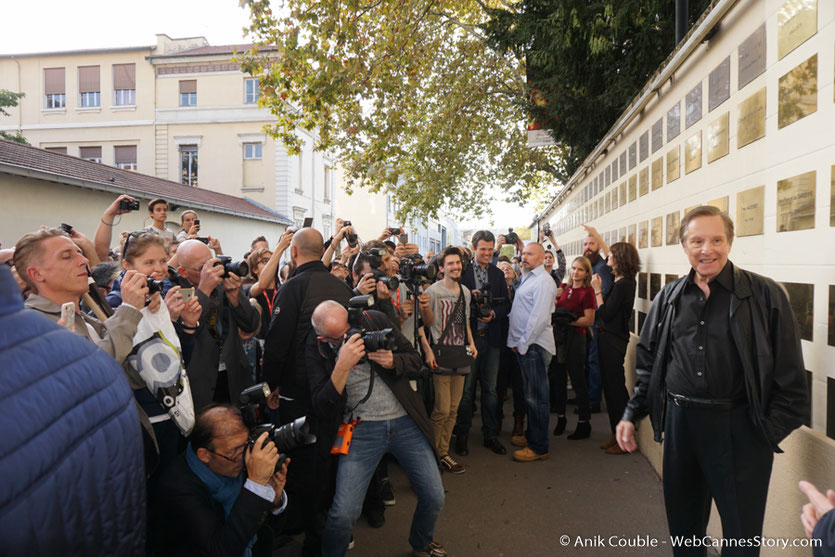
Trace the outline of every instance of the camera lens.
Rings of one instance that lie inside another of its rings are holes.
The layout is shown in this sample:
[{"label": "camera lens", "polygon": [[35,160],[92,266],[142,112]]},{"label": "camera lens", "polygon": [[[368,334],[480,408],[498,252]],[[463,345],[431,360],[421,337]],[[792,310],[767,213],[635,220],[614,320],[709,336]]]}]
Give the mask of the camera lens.
[{"label": "camera lens", "polygon": [[394,350],[396,347],[396,338],[391,328],[387,328],[379,331],[372,331],[365,333],[362,337],[367,352],[372,352],[380,350]]},{"label": "camera lens", "polygon": [[381,282],[390,290],[395,290],[399,288],[399,281],[397,277],[391,276],[385,276],[378,279]]},{"label": "camera lens", "polygon": [[155,280],[148,276],[147,280],[147,284],[149,292],[149,295],[162,291],[163,287],[163,282]]},{"label": "camera lens", "polygon": [[301,417],[292,422],[275,429],[272,433],[272,439],[279,453],[286,453],[298,447],[311,444],[316,441],[316,436],[309,432],[309,426],[306,422],[306,417]]}]

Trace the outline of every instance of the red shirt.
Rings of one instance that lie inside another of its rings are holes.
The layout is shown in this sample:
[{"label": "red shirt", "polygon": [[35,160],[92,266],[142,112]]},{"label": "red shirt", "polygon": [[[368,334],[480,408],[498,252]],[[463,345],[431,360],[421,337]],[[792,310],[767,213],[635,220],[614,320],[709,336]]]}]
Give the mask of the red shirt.
[{"label": "red shirt", "polygon": [[[596,310],[597,306],[593,288],[589,287],[574,288],[570,287],[564,282],[558,287],[563,289],[563,294],[556,301],[556,307],[563,308],[576,314],[582,318],[586,309],[591,309]],[[574,327],[576,334],[585,334],[586,327]]]}]

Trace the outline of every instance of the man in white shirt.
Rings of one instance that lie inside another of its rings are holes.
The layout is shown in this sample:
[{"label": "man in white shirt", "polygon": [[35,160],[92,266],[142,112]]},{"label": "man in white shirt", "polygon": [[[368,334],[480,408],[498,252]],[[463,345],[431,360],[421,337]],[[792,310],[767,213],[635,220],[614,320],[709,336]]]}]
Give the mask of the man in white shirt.
[{"label": "man in white shirt", "polygon": [[145,230],[152,232],[164,238],[167,243],[171,243],[175,237],[174,233],[164,227],[167,219],[168,209],[168,204],[166,200],[161,198],[150,200],[148,207],[149,215],[153,222]]},{"label": "man in white shirt", "polygon": [[531,242],[525,246],[521,257],[522,277],[514,298],[511,311],[507,344],[516,354],[520,365],[529,424],[526,436],[528,446],[513,453],[514,461],[525,462],[548,459],[549,454],[548,432],[550,415],[549,397],[548,366],[556,350],[551,324],[551,315],[555,309],[556,285],[544,267],[545,250],[541,244]]}]

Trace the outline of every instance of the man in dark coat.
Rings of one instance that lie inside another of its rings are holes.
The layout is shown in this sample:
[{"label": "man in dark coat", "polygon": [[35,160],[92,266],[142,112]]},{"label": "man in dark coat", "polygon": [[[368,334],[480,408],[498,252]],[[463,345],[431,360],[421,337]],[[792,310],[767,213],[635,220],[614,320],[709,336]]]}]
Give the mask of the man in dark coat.
[{"label": "man in dark coat", "polygon": [[0,475],[3,485],[0,496],[0,553],[10,557],[39,555],[139,557],[145,555],[145,477],[141,428],[133,396],[120,366],[93,343],[62,328],[32,310],[24,310],[19,289],[7,265],[0,265],[0,351],[3,355],[0,407]]},{"label": "man in dark coat", "polygon": [[214,265],[218,261],[205,244],[196,240],[186,240],[178,248],[179,274],[195,286],[195,293],[203,309],[194,336],[195,344],[187,370],[190,381],[195,409],[199,410],[211,401],[237,402],[239,393],[252,384],[251,374],[239,335],[238,328],[247,333],[256,331],[260,323],[260,315],[247,299],[240,295],[243,280],[232,272],[226,278],[223,265]]},{"label": "man in dark coat", "polygon": [[317,337],[307,345],[307,359],[314,412],[323,423],[329,421],[333,424],[329,435],[319,441],[328,444],[335,439],[336,423],[342,420],[353,423],[353,433],[348,450],[339,456],[334,499],[323,532],[322,554],[326,556],[343,556],[347,550],[353,526],[361,512],[364,498],[374,470],[385,453],[390,451],[406,471],[418,498],[409,538],[414,554],[441,557],[447,554],[433,538],[436,522],[445,501],[434,449],[432,428],[421,398],[411,387],[409,378],[421,369],[421,358],[417,351],[382,312],[364,311],[360,326],[368,331],[389,329],[395,350],[381,349],[366,353],[365,342],[359,333],[346,338],[350,325],[346,308],[333,301],[325,301],[315,309],[312,320]]},{"label": "man in dark coat", "polygon": [[[281,424],[287,424],[300,417],[310,414],[311,406],[305,358],[305,348],[311,329],[311,316],[316,306],[324,300],[336,300],[344,304],[351,298],[351,291],[347,284],[330,274],[321,260],[324,249],[321,233],[312,228],[304,228],[294,234],[290,249],[291,261],[295,270],[279,290],[272,323],[265,339],[263,374],[273,392],[268,402],[272,409],[278,409]],[[305,530],[305,555],[318,555],[320,544],[318,538],[327,505],[326,496],[323,491],[331,474],[329,467],[330,456],[328,451],[317,452],[317,446],[299,447],[293,454],[294,464],[289,473],[288,492],[291,502],[288,511],[286,531],[294,533]],[[310,432],[318,437],[322,434],[314,416],[309,419]]]},{"label": "man in dark coat", "polygon": [[[713,206],[701,206],[689,212],[681,222],[680,238],[693,270],[687,276],[665,286],[654,301],[641,332],[637,350],[635,394],[629,402],[615,435],[622,450],[635,451],[635,426],[649,413],[657,442],[664,432],[663,481],[670,536],[685,538],[704,538],[713,500],[717,503],[724,539],[751,540],[761,535],[774,452],[782,452],[777,444],[804,422],[810,408],[798,328],[785,292],[775,281],[736,267],[728,259],[734,232],[732,219]],[[673,546],[674,555],[705,555],[705,547]],[[749,547],[738,554],[758,555],[759,547]]]},{"label": "man in dark coat", "polygon": [[199,414],[187,448],[167,470],[155,487],[151,496],[152,522],[151,535],[154,554],[161,556],[208,556],[215,557],[272,555],[273,534],[280,530],[287,499],[284,489],[289,459],[276,470],[279,455],[275,445],[264,432],[252,445],[248,444],[249,432],[238,409],[232,405],[213,403]]}]

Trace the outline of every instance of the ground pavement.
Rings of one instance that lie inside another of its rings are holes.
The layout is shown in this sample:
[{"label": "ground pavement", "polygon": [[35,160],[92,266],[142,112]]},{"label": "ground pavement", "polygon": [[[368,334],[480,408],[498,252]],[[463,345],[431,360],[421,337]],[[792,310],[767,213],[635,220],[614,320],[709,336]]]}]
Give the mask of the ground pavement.
[{"label": "ground pavement", "polygon": [[[640,453],[619,456],[607,455],[598,447],[611,435],[606,414],[593,414],[591,439],[569,442],[565,435],[571,433],[577,421],[576,415],[570,415],[566,434],[551,438],[550,458],[545,461],[518,463],[512,461],[510,437],[513,419],[506,419],[499,439],[508,448],[508,455],[500,456],[483,447],[480,429],[480,417],[476,416],[470,438],[468,457],[452,456],[469,467],[463,475],[441,474],[447,498],[434,537],[455,557],[484,556],[497,557],[574,555],[586,557],[624,555],[671,556],[660,480],[645,458]],[[379,529],[371,529],[363,516],[354,529],[356,547],[348,553],[348,557],[404,557],[409,555],[408,534],[416,499],[405,473],[398,465],[390,465],[390,477],[396,494],[396,505],[386,508],[386,525]],[[505,414],[510,417],[512,403],[505,402]],[[608,547],[610,543],[630,544],[622,547]],[[657,547],[647,547],[652,539],[657,539]],[[578,544],[578,538],[589,538],[584,545]],[[555,426],[556,416],[551,414],[551,427]]]}]

